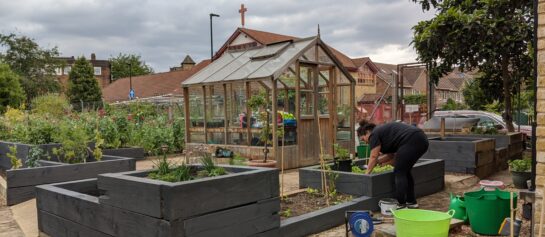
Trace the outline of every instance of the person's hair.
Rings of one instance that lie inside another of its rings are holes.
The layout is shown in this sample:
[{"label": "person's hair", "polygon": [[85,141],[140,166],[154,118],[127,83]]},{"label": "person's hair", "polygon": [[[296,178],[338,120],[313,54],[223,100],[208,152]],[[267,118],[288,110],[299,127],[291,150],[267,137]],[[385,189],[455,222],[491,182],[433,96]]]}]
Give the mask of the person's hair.
[{"label": "person's hair", "polygon": [[366,135],[368,133],[373,131],[373,129],[377,126],[373,123],[371,123],[365,120],[361,120],[359,123],[359,127],[357,130],[357,135],[360,136]]}]

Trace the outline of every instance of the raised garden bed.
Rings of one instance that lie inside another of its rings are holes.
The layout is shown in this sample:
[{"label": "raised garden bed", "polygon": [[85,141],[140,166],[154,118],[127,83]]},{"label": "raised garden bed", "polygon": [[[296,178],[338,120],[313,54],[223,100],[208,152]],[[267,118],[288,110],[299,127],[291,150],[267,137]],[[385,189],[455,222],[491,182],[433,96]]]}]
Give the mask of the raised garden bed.
[{"label": "raised garden bed", "polygon": [[441,159],[445,161],[445,171],[450,172],[473,174],[481,178],[487,177],[496,171],[495,154],[495,140],[488,138],[466,137],[437,137],[435,138],[430,138],[428,152],[423,155],[422,159]]},{"label": "raised garden bed", "polygon": [[508,159],[512,160],[515,159],[521,159],[524,151],[524,133],[515,132],[513,133],[488,135],[490,134],[462,134],[450,135],[448,136],[465,137],[486,138],[495,139],[495,148],[498,149],[503,148],[507,148],[508,154]]},{"label": "raised garden bed", "polygon": [[39,186],[37,190],[37,199],[39,231],[50,236],[66,236],[67,230],[72,234],[82,236],[263,236],[280,227],[280,218],[278,214],[280,208],[278,176],[278,170],[274,169],[228,166],[222,166],[229,173],[225,175],[174,183],[146,178],[150,171],[139,171],[99,175],[97,179]]},{"label": "raised garden bed", "polygon": [[[302,192],[298,193],[293,196],[288,196],[288,200],[292,199],[293,202],[296,202],[296,205],[291,205],[283,201],[282,208],[284,212],[286,207],[293,207],[292,217],[284,218],[281,222],[280,228],[275,230],[269,231],[267,236],[278,236],[289,237],[304,236],[324,231],[340,225],[344,223],[345,212],[349,210],[370,210],[375,209],[373,199],[369,197],[357,197],[347,200],[348,195],[342,195],[338,203],[333,203],[328,206],[325,205],[325,198],[319,197]],[[299,213],[304,213],[299,215]]]},{"label": "raised garden bed", "polygon": [[101,161],[97,161],[89,158],[86,163],[70,164],[52,161],[39,160],[40,167],[9,169],[8,170],[0,169],[0,193],[6,201],[7,205],[14,205],[25,201],[35,197],[34,187],[38,185],[84,179],[93,178],[99,174],[115,172],[121,172],[135,170],[136,163],[134,159],[130,158],[110,156],[103,156]]},{"label": "raised garden bed", "polygon": [[[394,175],[392,171],[378,174],[371,174],[369,175],[349,172],[337,171],[328,171],[339,174],[335,181],[337,192],[358,196],[366,196],[374,198],[378,198],[392,196],[395,191],[395,186]],[[415,192],[418,197],[435,193],[443,189],[444,185],[444,161],[439,159],[420,159],[413,168],[412,172],[415,184]],[[311,166],[299,170],[299,187],[304,188],[311,187],[309,188],[321,189],[321,173],[320,166]],[[354,161],[354,165],[363,165],[366,161],[363,159]],[[377,211],[378,205],[372,209]],[[379,199],[376,199],[377,204]]]}]

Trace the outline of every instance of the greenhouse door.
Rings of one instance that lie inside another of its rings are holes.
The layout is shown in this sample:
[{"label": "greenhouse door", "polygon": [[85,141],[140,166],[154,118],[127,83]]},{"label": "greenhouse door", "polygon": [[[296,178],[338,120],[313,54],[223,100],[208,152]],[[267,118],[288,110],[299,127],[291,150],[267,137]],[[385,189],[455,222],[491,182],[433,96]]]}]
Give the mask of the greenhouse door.
[{"label": "greenhouse door", "polygon": [[298,124],[299,163],[299,167],[317,164],[319,162],[320,146],[319,140],[320,138],[320,133],[323,136],[318,130],[318,124],[316,104],[317,104],[317,65],[300,64],[299,77],[300,79],[298,83],[300,87],[299,102],[300,124]]}]

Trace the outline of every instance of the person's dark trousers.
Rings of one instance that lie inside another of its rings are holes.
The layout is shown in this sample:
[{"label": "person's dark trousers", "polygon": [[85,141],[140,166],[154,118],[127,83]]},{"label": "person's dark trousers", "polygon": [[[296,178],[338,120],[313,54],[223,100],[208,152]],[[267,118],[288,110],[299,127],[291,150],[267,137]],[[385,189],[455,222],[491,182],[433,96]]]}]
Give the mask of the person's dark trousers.
[{"label": "person's dark trousers", "polygon": [[412,168],[420,157],[426,153],[429,145],[427,136],[422,132],[419,131],[404,139],[403,143],[396,153],[395,158],[395,166],[394,170],[396,189],[396,198],[401,205],[408,203],[416,203],[416,198],[414,188],[414,181],[411,172]]}]

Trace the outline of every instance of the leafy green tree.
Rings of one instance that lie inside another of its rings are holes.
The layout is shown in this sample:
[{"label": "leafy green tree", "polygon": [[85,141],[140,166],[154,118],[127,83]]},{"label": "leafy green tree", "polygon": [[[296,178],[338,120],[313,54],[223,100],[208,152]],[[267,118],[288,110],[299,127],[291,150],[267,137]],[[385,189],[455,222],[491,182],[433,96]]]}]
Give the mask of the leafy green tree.
[{"label": "leafy green tree", "polygon": [[18,36],[14,34],[4,35],[0,33],[0,46],[6,48],[4,52],[0,51],[0,61],[9,65],[12,70],[21,77],[21,83],[26,95],[26,101],[30,102],[33,97],[51,92],[60,92],[60,85],[55,76],[55,69],[62,66],[62,62],[55,58],[59,55],[58,49],[54,47],[50,49],[41,48],[34,40],[25,36]]},{"label": "leafy green tree", "polygon": [[101,90],[96,79],[95,80],[93,66],[87,61],[85,57],[79,57],[75,62],[69,74],[69,81],[68,94],[70,102],[71,103],[77,106],[80,102],[96,102],[101,101],[102,93],[101,95]]},{"label": "leafy green tree", "polygon": [[443,105],[441,109],[444,110],[459,110],[466,109],[467,107],[467,106],[461,103],[458,103],[453,100],[454,99],[448,98],[446,103]]},{"label": "leafy green tree", "polygon": [[8,106],[14,108],[18,108],[23,102],[25,98],[24,92],[20,84],[20,80],[18,75],[13,72],[8,65],[4,64],[0,64],[0,114],[3,114],[6,110]]},{"label": "leafy green tree", "polygon": [[478,69],[481,73],[481,85],[489,85],[485,91],[486,94],[504,101],[504,119],[509,131],[514,131],[512,120],[512,102],[511,98],[514,92],[514,83],[520,83],[531,84],[533,67],[531,42],[534,36],[533,31],[533,11],[532,1],[492,0],[459,1],[454,0],[412,0],[421,4],[424,10],[431,10],[432,6],[437,15],[430,20],[422,21],[413,27],[414,33],[413,44],[421,61],[431,65],[430,76],[436,83],[440,76],[450,71],[453,66],[459,65],[462,70],[469,70]]},{"label": "leafy green tree", "polygon": [[427,100],[426,95],[422,94],[414,94],[410,95],[405,95],[403,98],[405,104],[426,104]]},{"label": "leafy green tree", "polygon": [[150,74],[154,72],[152,68],[143,61],[142,62],[141,56],[132,54],[121,54],[121,52],[118,56],[110,58],[110,60],[112,67],[112,72],[111,72],[113,80],[126,77],[132,76],[145,75]]},{"label": "leafy green tree", "polygon": [[468,107],[473,110],[484,110],[486,104],[489,104],[493,102],[493,97],[487,96],[482,88],[480,84],[481,80],[477,78],[477,79],[474,80],[469,82],[468,81],[462,92],[464,97],[464,100]]}]

